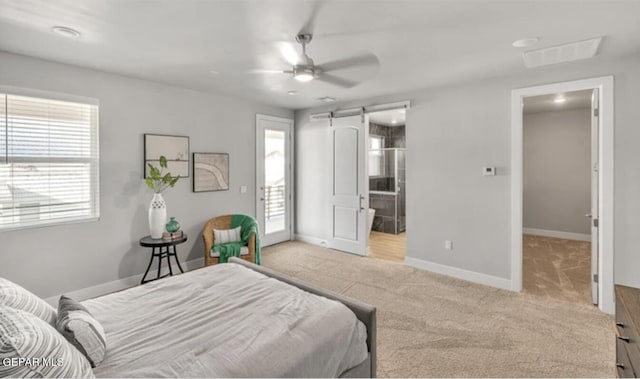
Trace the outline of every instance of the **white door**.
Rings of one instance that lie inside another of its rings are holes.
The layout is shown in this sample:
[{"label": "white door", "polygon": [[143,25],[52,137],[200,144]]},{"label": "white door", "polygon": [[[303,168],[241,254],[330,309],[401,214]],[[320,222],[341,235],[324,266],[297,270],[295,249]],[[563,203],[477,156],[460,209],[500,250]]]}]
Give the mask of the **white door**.
[{"label": "white door", "polygon": [[292,143],[293,120],[257,114],[256,118],[257,134],[257,147],[256,152],[257,156],[256,173],[257,219],[260,227],[261,237],[261,245],[266,246],[290,240],[292,236]]},{"label": "white door", "polygon": [[591,213],[588,215],[591,219],[591,272],[592,300],[593,304],[598,304],[598,282],[599,260],[598,238],[599,214],[599,145],[599,89],[594,89],[592,96],[592,110],[591,133]]},{"label": "white door", "polygon": [[364,118],[359,115],[347,117],[333,118],[331,128],[333,152],[332,157],[332,180],[330,208],[331,222],[331,236],[329,240],[329,247],[339,250],[360,255],[366,255],[367,251],[368,183],[366,172],[366,131]]}]

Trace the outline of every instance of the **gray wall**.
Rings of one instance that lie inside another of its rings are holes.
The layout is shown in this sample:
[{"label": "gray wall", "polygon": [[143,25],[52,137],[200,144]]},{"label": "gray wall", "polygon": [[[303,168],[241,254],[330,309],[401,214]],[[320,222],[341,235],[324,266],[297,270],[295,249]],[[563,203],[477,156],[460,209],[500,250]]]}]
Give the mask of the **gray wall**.
[{"label": "gray wall", "polygon": [[[637,216],[640,206],[640,177],[638,143],[640,139],[640,108],[637,104],[640,94],[640,55],[620,61],[605,61],[600,57],[591,60],[530,70],[521,76],[497,78],[381,97],[314,109],[318,111],[411,99],[413,106],[407,112],[407,256],[510,280],[510,101],[512,89],[562,81],[609,75],[615,75],[615,279],[617,283],[640,287],[640,277],[635,270],[640,264],[637,248],[640,244],[640,220]],[[310,110],[296,111],[296,136],[297,234],[322,240],[329,237],[328,181],[323,179],[330,175],[330,147],[329,128],[321,121],[309,122]],[[481,166],[496,165],[499,174],[494,177],[482,177]],[[444,250],[444,239],[454,240],[454,251]]]},{"label": "gray wall", "polygon": [[591,210],[591,113],[589,108],[525,114],[523,122],[524,131],[523,140],[523,227],[530,228],[590,235],[590,220],[584,216]]},{"label": "gray wall", "polygon": [[[203,258],[203,249],[200,234],[204,222],[213,216],[231,212],[255,214],[255,113],[293,118],[293,111],[262,105],[231,97],[208,94],[81,68],[0,52],[0,84],[67,93],[100,99],[100,136],[101,216],[100,221],[5,232],[0,232],[0,276],[23,285],[41,296],[46,297],[143,273],[149,260],[150,249],[138,247],[138,238],[148,234],[147,210],[153,193],[142,182],[143,133],[189,135],[191,152],[230,152],[230,191],[194,193],[190,190],[192,177],[181,180],[164,194],[168,207],[168,214],[177,217],[190,240],[178,248],[181,262]],[[242,195],[238,190],[241,185],[248,185],[248,192]]]}]

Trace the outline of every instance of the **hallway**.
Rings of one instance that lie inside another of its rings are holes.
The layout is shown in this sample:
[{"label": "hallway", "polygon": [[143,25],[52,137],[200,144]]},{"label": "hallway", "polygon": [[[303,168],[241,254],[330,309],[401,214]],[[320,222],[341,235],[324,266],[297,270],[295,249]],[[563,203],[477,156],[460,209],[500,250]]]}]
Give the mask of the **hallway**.
[{"label": "hallway", "polygon": [[590,284],[591,258],[591,243],[587,241],[578,241],[529,235],[523,235],[523,292],[574,302],[591,304],[591,288]]}]

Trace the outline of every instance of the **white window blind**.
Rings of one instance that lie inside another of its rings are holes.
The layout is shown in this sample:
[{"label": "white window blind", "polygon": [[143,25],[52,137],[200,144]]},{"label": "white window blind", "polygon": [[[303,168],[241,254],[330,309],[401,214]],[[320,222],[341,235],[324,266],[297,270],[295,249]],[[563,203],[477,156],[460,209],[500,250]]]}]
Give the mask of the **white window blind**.
[{"label": "white window blind", "polygon": [[0,99],[0,230],[93,219],[99,216],[98,106],[96,101],[67,101],[60,95],[47,95],[29,96],[2,90]]}]

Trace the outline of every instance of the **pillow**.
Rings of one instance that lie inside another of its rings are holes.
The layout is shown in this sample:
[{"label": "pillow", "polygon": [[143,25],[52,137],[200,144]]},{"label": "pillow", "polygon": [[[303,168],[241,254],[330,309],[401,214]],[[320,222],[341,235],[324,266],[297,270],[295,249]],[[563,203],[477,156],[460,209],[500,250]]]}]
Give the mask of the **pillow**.
[{"label": "pillow", "polygon": [[106,351],[106,339],[103,327],[101,325],[83,305],[72,299],[62,295],[59,300],[58,313],[58,317],[56,327],[61,334],[86,357],[92,367],[96,367],[104,359]]},{"label": "pillow", "polygon": [[233,229],[219,230],[215,229],[213,230],[214,236],[214,244],[222,244],[234,242],[241,242],[241,227],[239,226]]},{"label": "pillow", "polygon": [[49,323],[50,325],[55,326],[57,314],[54,308],[43,300],[37,296],[20,286],[6,279],[0,278],[0,305],[6,306],[21,310],[32,314]]},{"label": "pillow", "polygon": [[0,363],[0,377],[72,377],[93,378],[94,376],[89,363],[81,353],[65,340],[66,339],[50,325],[33,314],[9,307],[0,305]]}]

